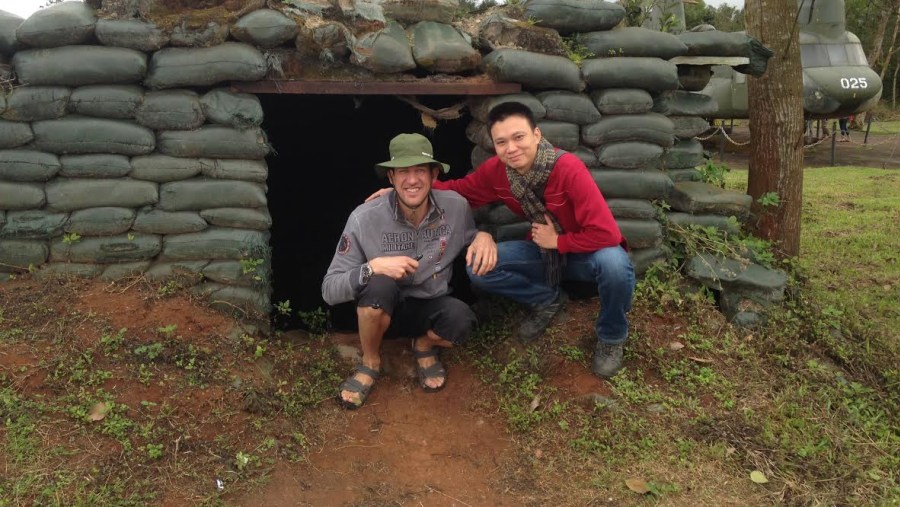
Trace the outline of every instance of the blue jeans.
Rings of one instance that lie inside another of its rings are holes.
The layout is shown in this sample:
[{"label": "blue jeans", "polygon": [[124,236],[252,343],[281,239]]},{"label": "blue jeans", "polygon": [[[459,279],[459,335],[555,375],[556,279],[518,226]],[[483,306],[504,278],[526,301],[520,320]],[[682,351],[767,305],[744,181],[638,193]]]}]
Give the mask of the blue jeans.
[{"label": "blue jeans", "polygon": [[[591,253],[571,253],[566,255],[566,264],[562,276],[562,280],[596,282],[602,307],[595,325],[596,335],[599,341],[610,344],[620,344],[626,340],[628,332],[628,322],[626,314],[631,309],[635,280],[634,270],[630,258],[622,247],[616,246],[601,249]],[[497,243],[498,261],[495,269],[483,276],[475,276],[467,266],[467,272],[473,286],[486,292],[507,297],[522,303],[534,306],[548,304],[557,297],[559,289],[550,288],[546,283],[544,266],[539,247],[531,241],[518,240]]]}]

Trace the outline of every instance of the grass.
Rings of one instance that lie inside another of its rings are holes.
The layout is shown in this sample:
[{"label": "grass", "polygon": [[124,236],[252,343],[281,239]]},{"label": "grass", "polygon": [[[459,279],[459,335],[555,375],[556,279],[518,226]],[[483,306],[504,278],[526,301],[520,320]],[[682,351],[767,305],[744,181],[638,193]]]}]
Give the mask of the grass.
[{"label": "grass", "polygon": [[[883,121],[875,119],[871,126],[870,132],[874,134],[900,134],[900,120],[887,120]],[[861,132],[865,133],[865,126],[862,127]]]}]

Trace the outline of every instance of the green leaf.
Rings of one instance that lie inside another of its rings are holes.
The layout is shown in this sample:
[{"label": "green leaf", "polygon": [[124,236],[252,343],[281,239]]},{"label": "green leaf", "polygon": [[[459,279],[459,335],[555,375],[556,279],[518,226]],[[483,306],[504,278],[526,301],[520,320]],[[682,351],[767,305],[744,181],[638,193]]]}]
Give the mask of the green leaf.
[{"label": "green leaf", "polygon": [[755,470],[750,473],[750,479],[755,483],[760,484],[764,484],[769,482],[766,476],[760,471]]}]

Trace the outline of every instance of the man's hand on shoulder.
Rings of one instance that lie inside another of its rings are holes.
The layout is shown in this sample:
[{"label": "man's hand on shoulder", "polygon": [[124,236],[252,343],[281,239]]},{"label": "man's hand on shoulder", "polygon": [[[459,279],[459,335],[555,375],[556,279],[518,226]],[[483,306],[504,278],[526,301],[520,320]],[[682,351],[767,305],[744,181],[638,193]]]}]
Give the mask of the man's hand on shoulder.
[{"label": "man's hand on shoulder", "polygon": [[483,231],[479,231],[476,235],[472,243],[468,248],[466,256],[466,264],[471,267],[473,273],[477,276],[481,276],[488,273],[493,270],[497,262],[497,247],[491,235]]},{"label": "man's hand on shoulder", "polygon": [[388,194],[393,191],[393,188],[382,188],[372,194],[366,198],[364,202],[368,202],[377,198]]},{"label": "man's hand on shoulder", "polygon": [[408,275],[415,273],[419,265],[418,261],[408,256],[385,256],[375,258],[369,261],[373,274],[387,276],[395,280],[401,279]]}]

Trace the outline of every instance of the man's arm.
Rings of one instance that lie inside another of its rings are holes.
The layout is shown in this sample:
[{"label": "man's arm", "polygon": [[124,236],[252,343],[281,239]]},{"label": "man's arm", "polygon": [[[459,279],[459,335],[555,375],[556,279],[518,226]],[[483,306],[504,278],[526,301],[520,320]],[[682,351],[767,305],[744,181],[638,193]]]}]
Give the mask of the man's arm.
[{"label": "man's arm", "polygon": [[346,224],[334,256],[323,280],[322,287],[322,296],[326,303],[333,305],[354,300],[358,295],[362,287],[360,276],[362,265],[366,263],[367,259],[360,245],[359,238],[359,225],[357,215],[352,213]]},{"label": "man's arm", "polygon": [[478,231],[475,225],[474,219],[471,208],[466,208],[466,241],[469,245],[466,252],[466,264],[471,267],[473,273],[477,276],[481,276],[493,270],[496,265],[497,257],[497,249],[496,244],[490,234],[484,231]]}]

